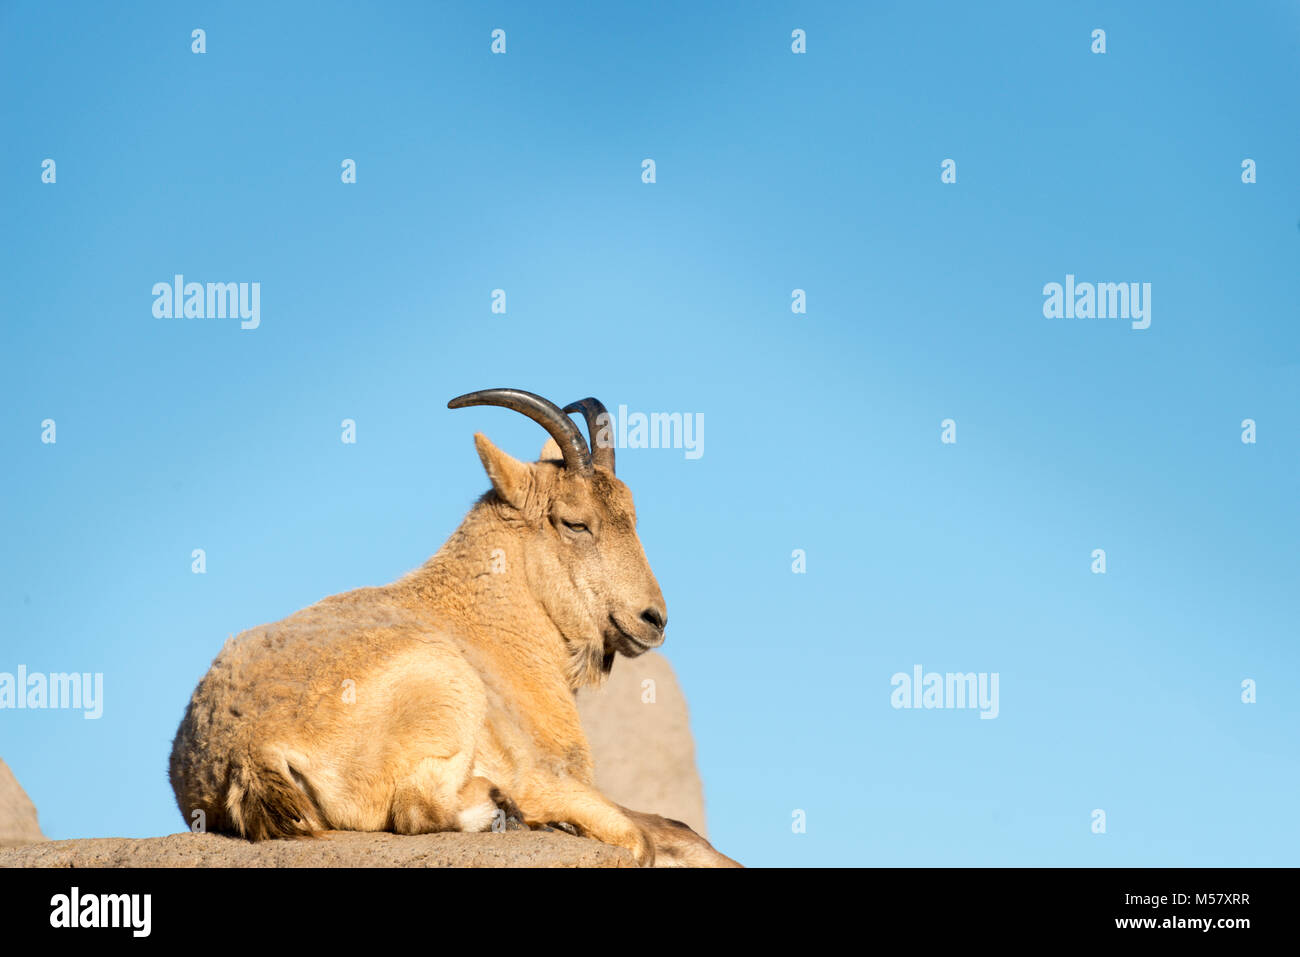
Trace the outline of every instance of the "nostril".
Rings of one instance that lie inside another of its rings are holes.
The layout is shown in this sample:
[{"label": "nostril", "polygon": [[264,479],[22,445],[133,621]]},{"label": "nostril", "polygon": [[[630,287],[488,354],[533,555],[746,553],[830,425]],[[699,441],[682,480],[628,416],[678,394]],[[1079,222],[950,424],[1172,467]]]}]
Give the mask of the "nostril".
[{"label": "nostril", "polygon": [[660,610],[656,608],[648,608],[642,612],[641,619],[662,632],[666,627],[666,622],[664,613]]}]

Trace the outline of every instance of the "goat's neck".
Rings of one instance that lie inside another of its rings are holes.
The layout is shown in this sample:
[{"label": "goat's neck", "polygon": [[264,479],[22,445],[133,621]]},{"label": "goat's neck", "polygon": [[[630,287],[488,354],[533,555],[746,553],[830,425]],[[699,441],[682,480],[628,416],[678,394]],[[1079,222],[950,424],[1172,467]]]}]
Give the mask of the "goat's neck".
[{"label": "goat's neck", "polygon": [[504,675],[514,676],[497,687],[509,691],[536,742],[562,767],[584,780],[591,780],[591,760],[572,692],[588,681],[560,631],[528,586],[524,550],[527,532],[500,516],[489,500],[476,505],[436,555],[398,585],[410,589],[416,600],[452,628],[488,684],[494,684]]},{"label": "goat's neck", "polygon": [[499,650],[534,661],[539,665],[565,675],[569,667],[567,647],[562,635],[532,591],[527,580],[524,544],[527,531],[504,518],[490,500],[478,502],[440,550],[403,582],[415,592],[422,603],[455,626],[461,638],[490,652]]}]

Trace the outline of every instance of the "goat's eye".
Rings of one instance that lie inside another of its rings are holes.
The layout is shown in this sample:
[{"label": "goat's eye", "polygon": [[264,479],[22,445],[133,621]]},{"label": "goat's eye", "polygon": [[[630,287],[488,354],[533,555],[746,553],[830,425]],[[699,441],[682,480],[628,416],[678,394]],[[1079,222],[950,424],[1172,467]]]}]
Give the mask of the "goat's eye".
[{"label": "goat's eye", "polygon": [[577,522],[571,522],[562,520],[562,524],[569,530],[576,533],[587,532],[589,527],[585,524]]}]

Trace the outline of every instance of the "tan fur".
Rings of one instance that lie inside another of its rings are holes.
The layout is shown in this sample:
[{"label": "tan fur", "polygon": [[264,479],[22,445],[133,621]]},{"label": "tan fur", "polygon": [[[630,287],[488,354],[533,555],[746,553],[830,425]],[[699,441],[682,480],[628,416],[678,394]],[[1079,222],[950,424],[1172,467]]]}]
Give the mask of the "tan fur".
[{"label": "tan fur", "polygon": [[[690,857],[681,848],[712,848],[687,828],[694,842],[656,816],[628,812],[592,787],[592,762],[573,697],[577,687],[602,681],[616,652],[635,655],[660,643],[667,610],[638,538],[631,494],[620,480],[600,467],[587,477],[564,470],[552,442],[535,464],[513,459],[479,434],[474,440],[492,485],[436,555],[394,584],[331,596],[281,621],[249,630],[228,641],[195,691],[174,741],[169,773],[179,806],[188,823],[200,809],[209,829],[258,840],[335,829],[414,833],[484,827],[486,801],[517,809],[531,826],[564,821],[590,837],[628,849],[643,866],[655,862],[656,830],[668,851],[663,864]],[[587,533],[568,528],[563,522],[586,524]],[[708,853],[695,853],[695,863],[709,863]]]}]

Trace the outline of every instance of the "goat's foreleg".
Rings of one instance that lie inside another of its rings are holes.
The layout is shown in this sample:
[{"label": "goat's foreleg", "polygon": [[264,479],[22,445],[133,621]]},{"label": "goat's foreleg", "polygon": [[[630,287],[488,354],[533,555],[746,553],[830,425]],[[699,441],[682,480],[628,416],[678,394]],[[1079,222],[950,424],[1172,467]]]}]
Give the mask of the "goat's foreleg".
[{"label": "goat's foreleg", "polygon": [[637,864],[644,867],[655,866],[655,846],[643,826],[635,821],[618,805],[606,798],[594,788],[576,779],[534,771],[524,777],[512,794],[529,825],[546,825],[552,822],[562,822],[573,826],[583,835],[630,851]]},{"label": "goat's foreleg", "polygon": [[655,868],[678,867],[741,868],[741,864],[716,850],[709,841],[682,822],[651,813],[639,812],[620,806],[622,811],[635,823],[639,825],[648,833],[655,848]]}]

